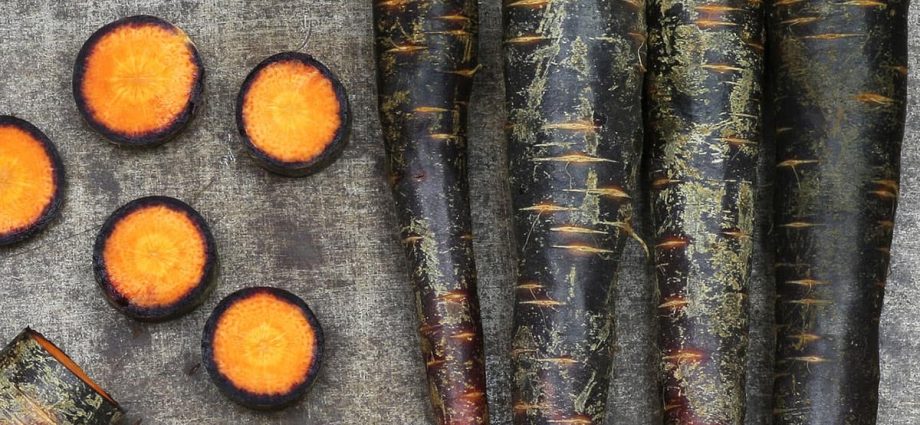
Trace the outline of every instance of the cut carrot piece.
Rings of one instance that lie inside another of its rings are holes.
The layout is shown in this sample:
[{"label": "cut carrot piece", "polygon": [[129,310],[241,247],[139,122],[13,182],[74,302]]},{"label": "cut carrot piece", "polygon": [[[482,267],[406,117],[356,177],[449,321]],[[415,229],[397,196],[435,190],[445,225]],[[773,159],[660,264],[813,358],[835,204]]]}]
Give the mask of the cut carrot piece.
[{"label": "cut carrot piece", "polygon": [[347,144],[350,121],[349,105],[344,87],[330,70],[309,55],[297,52],[285,52],[270,57],[262,62],[248,75],[241,88],[237,102],[237,123],[246,147],[261,166],[275,173],[291,176],[305,176],[316,172],[335,161],[341,154]]},{"label": "cut carrot piece", "polygon": [[42,229],[55,217],[60,208],[64,178],[61,160],[53,143],[38,129],[26,121],[10,116],[0,116],[0,245],[8,245],[25,239]]},{"label": "cut carrot piece", "polygon": [[110,402],[115,403],[111,396],[86,374],[87,373],[69,357],[64,351],[48,340],[41,334],[29,328],[23,331],[28,335],[51,356],[59,363],[76,376],[80,380],[106,400]]},{"label": "cut carrot piece", "polygon": [[184,31],[168,22],[152,16],[133,16],[112,22],[95,32],[83,46],[77,58],[74,71],[73,91],[78,108],[90,126],[116,144],[135,146],[152,146],[166,142],[187,125],[193,114],[202,92],[204,72],[202,62],[195,46]]},{"label": "cut carrot piece", "polygon": [[130,202],[112,214],[104,225],[96,241],[94,252],[94,267],[97,280],[110,303],[128,316],[141,320],[158,321],[177,317],[192,310],[204,300],[213,288],[211,276],[216,258],[215,244],[209,228],[200,214],[183,202],[170,197],[147,197]]},{"label": "cut carrot piece", "polygon": [[206,324],[202,344],[203,361],[213,381],[226,396],[239,404],[256,409],[277,409],[294,403],[304,395],[318,372],[323,346],[323,334],[319,323],[304,301],[288,291],[269,287],[254,287],[240,290],[226,297],[216,308]]},{"label": "cut carrot piece", "polygon": [[82,370],[68,355],[38,332],[27,328],[0,352],[0,424],[62,424],[109,425],[119,423],[124,414],[118,403]]}]

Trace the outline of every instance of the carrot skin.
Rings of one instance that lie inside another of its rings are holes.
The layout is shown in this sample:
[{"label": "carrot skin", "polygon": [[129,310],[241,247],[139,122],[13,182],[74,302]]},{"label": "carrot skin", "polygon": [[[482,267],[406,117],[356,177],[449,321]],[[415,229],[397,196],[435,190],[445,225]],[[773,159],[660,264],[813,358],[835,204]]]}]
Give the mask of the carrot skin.
[{"label": "carrot skin", "polygon": [[649,70],[646,86],[646,127],[649,152],[648,174],[657,282],[660,296],[658,308],[659,319],[664,423],[671,424],[743,424],[745,415],[745,358],[748,336],[748,292],[752,260],[755,211],[755,172],[761,143],[761,107],[763,68],[763,8],[759,2],[746,0],[649,0]]},{"label": "carrot skin", "polygon": [[505,88],[508,113],[507,137],[518,270],[515,292],[512,351],[513,373],[513,420],[515,424],[604,424],[615,336],[613,317],[614,287],[623,247],[629,238],[637,238],[631,226],[642,145],[641,93],[645,44],[644,1],[507,0],[503,7]]},{"label": "carrot skin", "polygon": [[0,351],[0,424],[63,424],[108,425],[123,423],[124,412],[120,405],[98,385],[58,347],[34,330],[27,328]]},{"label": "carrot skin", "polygon": [[768,7],[769,56],[776,143],[775,213],[777,350],[775,363],[774,420],[779,425],[825,424],[864,425],[876,424],[879,380],[878,326],[888,268],[900,173],[900,150],[904,132],[907,78],[907,26],[908,0],[846,2],[815,0],[799,2],[773,0]]},{"label": "carrot skin", "polygon": [[454,425],[489,424],[486,392],[484,356],[473,252],[467,174],[466,133],[467,109],[477,65],[477,4],[475,0],[375,0],[374,13],[380,117],[386,149],[388,175],[396,205],[401,237],[411,269],[411,277],[416,294],[422,349],[427,368],[430,395],[437,423]]}]

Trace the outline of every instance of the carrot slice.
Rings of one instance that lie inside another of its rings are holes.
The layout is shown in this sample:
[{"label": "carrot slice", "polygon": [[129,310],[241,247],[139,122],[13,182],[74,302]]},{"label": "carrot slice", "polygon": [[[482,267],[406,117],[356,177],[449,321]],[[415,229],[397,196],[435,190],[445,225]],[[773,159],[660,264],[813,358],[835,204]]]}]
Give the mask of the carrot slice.
[{"label": "carrot slice", "polygon": [[209,228],[199,213],[183,202],[173,198],[156,196],[138,199],[120,208],[109,217],[97,238],[94,251],[94,267],[97,281],[110,303],[125,314],[139,320],[159,321],[177,317],[192,310],[204,300],[213,288],[212,274],[216,257],[215,244]]},{"label": "carrot slice", "polygon": [[246,147],[261,166],[273,172],[290,176],[303,176],[314,173],[335,161],[341,154],[347,144],[350,121],[350,111],[345,89],[337,78],[329,69],[309,55],[298,52],[285,52],[270,57],[262,62],[248,75],[241,88],[237,102],[237,123]]},{"label": "carrot slice", "polygon": [[319,323],[304,301],[288,291],[269,287],[254,287],[240,290],[226,297],[216,308],[206,324],[202,344],[203,361],[213,381],[227,397],[247,407],[259,409],[278,409],[299,400],[306,392],[318,372],[323,346],[323,334]]},{"label": "carrot slice", "polygon": [[53,143],[38,129],[26,121],[10,116],[0,116],[0,246],[12,244],[27,238],[45,227],[57,214],[60,208],[64,178],[61,159]]},{"label": "carrot slice", "polygon": [[96,31],[83,46],[77,58],[74,71],[73,92],[79,110],[90,126],[116,144],[136,146],[152,146],[166,142],[188,124],[199,101],[203,86],[204,69],[197,49],[184,31],[168,22],[152,16],[134,16],[115,21]]}]

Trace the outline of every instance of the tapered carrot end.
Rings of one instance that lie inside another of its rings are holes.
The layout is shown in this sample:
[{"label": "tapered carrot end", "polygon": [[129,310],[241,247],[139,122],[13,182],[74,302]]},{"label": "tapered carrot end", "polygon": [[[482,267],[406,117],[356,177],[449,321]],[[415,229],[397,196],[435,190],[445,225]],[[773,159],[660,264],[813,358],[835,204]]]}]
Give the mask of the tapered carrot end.
[{"label": "tapered carrot end", "polygon": [[204,69],[197,49],[184,31],[168,22],[152,16],[133,16],[113,22],[96,31],[83,46],[77,57],[74,71],[73,92],[79,110],[90,126],[116,144],[132,146],[154,146],[168,141],[188,124],[200,99],[203,86]]},{"label": "tapered carrot end", "polygon": [[317,375],[323,350],[323,334],[319,323],[304,301],[288,291],[269,287],[253,287],[240,290],[226,297],[215,309],[205,327],[202,344],[203,362],[213,381],[228,398],[244,406],[256,409],[273,410],[288,406],[303,397]]},{"label": "tapered carrot end", "polygon": [[57,214],[62,200],[63,167],[59,156],[53,144],[42,132],[26,121],[10,116],[0,116],[0,246],[16,243],[29,237],[45,227]]},{"label": "tapered carrot end", "polygon": [[176,199],[165,197],[148,197],[132,201],[115,212],[106,222],[97,238],[94,253],[94,267],[97,281],[111,304],[128,316],[139,320],[156,321],[171,319],[191,311],[203,301],[214,287],[212,277],[216,259],[215,243],[204,219],[191,207]]},{"label": "tapered carrot end", "polygon": [[296,52],[288,52],[275,55],[262,62],[248,75],[241,88],[237,103],[237,120],[239,129],[246,147],[261,166],[275,173],[291,176],[303,176],[315,173],[336,160],[341,154],[347,144],[350,121],[349,105],[344,87],[330,70],[307,54]]}]

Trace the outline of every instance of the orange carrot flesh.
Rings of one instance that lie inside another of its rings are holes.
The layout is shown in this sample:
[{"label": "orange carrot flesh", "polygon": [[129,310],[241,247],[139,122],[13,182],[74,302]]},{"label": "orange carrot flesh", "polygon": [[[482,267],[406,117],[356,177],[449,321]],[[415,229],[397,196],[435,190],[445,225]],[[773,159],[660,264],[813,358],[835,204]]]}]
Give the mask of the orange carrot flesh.
[{"label": "orange carrot flesh", "polygon": [[0,189],[0,235],[31,225],[38,219],[51,202],[55,193],[54,166],[41,142],[23,130],[10,126],[0,127]]},{"label": "orange carrot flesh", "polygon": [[29,124],[16,118],[5,116],[0,118],[0,245],[11,243],[21,240],[40,227],[55,213],[60,191],[62,167],[56,151],[44,135]]},{"label": "orange carrot flesh", "polygon": [[341,124],[339,103],[331,80],[314,67],[297,61],[290,60],[276,62],[264,68],[256,75],[244,100],[243,117],[246,131],[255,146],[270,156],[284,162],[302,162],[314,159],[332,142]]},{"label": "orange carrot flesh", "polygon": [[347,145],[350,117],[349,105],[344,87],[333,72],[320,62],[307,54],[299,52],[283,52],[265,59],[249,73],[238,94],[236,112],[237,125],[245,147],[260,166],[277,174],[296,177],[305,176],[319,171],[336,160]]},{"label": "orange carrot flesh", "polygon": [[156,307],[172,304],[185,296],[201,281],[207,256],[204,237],[190,217],[184,212],[171,209],[161,204],[137,210],[126,216],[117,223],[104,248],[104,259],[114,289],[137,305],[143,307]]},{"label": "orange carrot flesh", "polygon": [[313,313],[303,300],[288,291],[271,287],[249,287],[230,294],[221,301],[212,313],[205,326],[202,342],[203,363],[212,380],[225,396],[242,405],[253,409],[272,410],[289,406],[305,395],[319,371],[324,343],[322,328]]},{"label": "orange carrot flesh", "polygon": [[203,72],[198,54],[188,35],[179,28],[153,17],[132,17],[112,23],[97,31],[84,46],[77,61],[74,85],[74,93],[81,111],[92,126],[114,141],[136,144],[154,144],[164,141],[184,126],[201,88]]},{"label": "orange carrot flesh", "polygon": [[228,308],[218,321],[214,337],[214,359],[220,372],[242,389],[256,394],[281,394],[289,391],[305,380],[315,356],[314,350],[315,334],[306,317],[298,307],[281,298],[268,293],[261,293],[240,301]]},{"label": "orange carrot flesh", "polygon": [[212,277],[216,261],[215,243],[207,224],[198,212],[188,205],[174,198],[155,196],[134,200],[114,212],[106,221],[97,237],[93,255],[93,262],[96,279],[108,301],[123,313],[138,320],[160,321],[177,317],[190,311],[204,301],[215,285]]}]

